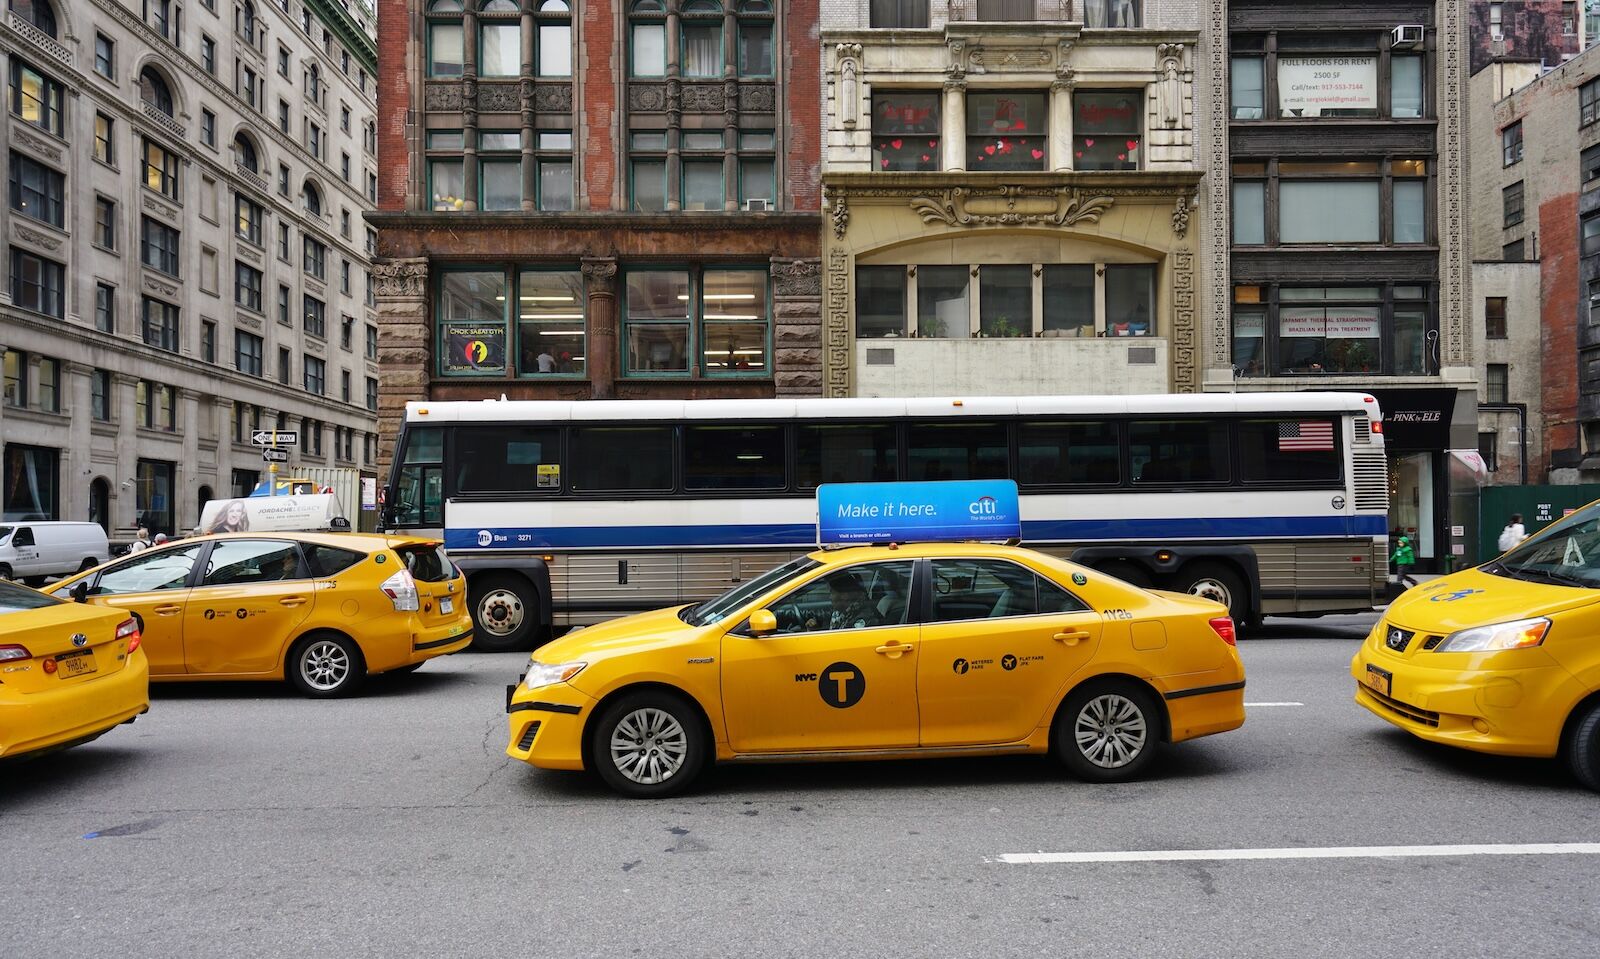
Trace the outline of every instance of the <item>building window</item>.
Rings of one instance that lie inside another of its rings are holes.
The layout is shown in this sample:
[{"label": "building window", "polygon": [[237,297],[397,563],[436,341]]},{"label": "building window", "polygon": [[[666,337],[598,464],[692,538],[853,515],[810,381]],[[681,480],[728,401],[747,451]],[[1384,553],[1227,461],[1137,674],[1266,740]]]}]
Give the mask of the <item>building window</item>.
[{"label": "building window", "polygon": [[[586,298],[581,274],[576,272],[523,270],[518,275],[517,347],[517,375],[584,374],[586,367]],[[369,334],[368,353],[375,353],[375,338]]]},{"label": "building window", "polygon": [[291,231],[289,225],[285,223],[279,223],[277,230],[277,255],[279,260],[285,263],[291,263]]},{"label": "building window", "polygon": [[64,225],[64,200],[65,178],[63,174],[20,153],[10,152],[9,199],[10,208],[27,217],[59,228]]},{"label": "building window", "polygon": [[770,316],[768,308],[767,274],[763,271],[707,269],[691,271],[637,271],[628,273],[626,287],[625,374],[693,374],[704,376],[770,376]]},{"label": "building window", "polygon": [[374,361],[378,360],[378,327],[368,323],[365,328],[365,358]]},{"label": "building window", "polygon": [[201,347],[201,358],[208,363],[216,363],[216,325],[214,321],[202,320]]},{"label": "building window", "polygon": [[145,138],[143,147],[145,167],[145,184],[150,188],[176,201],[179,197],[179,161],[177,156],[155,141]]},{"label": "building window", "polygon": [[347,370],[340,370],[340,398],[343,403],[350,403],[352,400],[352,380],[351,373]]},{"label": "building window", "polygon": [[518,18],[519,8],[515,0],[486,0],[478,8],[479,26],[477,72],[480,77],[514,77],[519,74],[521,62],[521,26]]},{"label": "building window", "polygon": [[111,375],[109,371],[99,369],[91,370],[91,415],[94,420],[102,422],[111,421],[111,398],[112,386]]},{"label": "building window", "polygon": [[216,43],[210,36],[202,35],[201,42],[201,65],[208,74],[215,76],[216,72]]},{"label": "building window", "polygon": [[54,413],[60,412],[60,361],[52,358],[40,358],[38,368],[38,385],[37,394],[39,411]]},{"label": "building window", "polygon": [[[303,371],[303,384],[306,391],[315,395],[324,395],[326,387],[325,378],[325,371],[326,365],[323,359],[306,354],[302,357]],[[316,445],[321,446],[319,441]]]},{"label": "building window", "polygon": [[262,310],[262,289],[263,273],[241,261],[236,261],[235,282],[235,304],[243,308],[259,314]]},{"label": "building window", "polygon": [[538,76],[547,77],[569,77],[572,73],[572,37],[569,5],[567,0],[543,0],[538,4],[535,17],[536,41],[535,69]]},{"label": "building window", "polygon": [[323,88],[319,66],[315,63],[311,63],[308,67],[305,76],[305,86],[308,100],[315,104],[320,105],[323,101]]},{"label": "building window", "polygon": [[[278,122],[281,132],[286,134],[290,133],[291,123],[290,104],[285,100],[280,99],[278,103]],[[287,196],[287,186],[285,185],[282,191]]]},{"label": "building window", "polygon": [[308,125],[308,136],[307,147],[309,152],[318,159],[322,158],[323,145],[321,126],[311,121]]},{"label": "building window", "polygon": [[1232,57],[1230,64],[1230,91],[1231,115],[1232,119],[1257,120],[1263,117],[1265,104],[1263,70],[1265,61],[1259,56]]},{"label": "building window", "polygon": [[426,148],[430,154],[428,165],[428,178],[433,211],[445,212],[464,210],[466,205],[465,192],[463,151],[464,147],[463,133],[459,130],[431,130],[427,132]]},{"label": "building window", "polygon": [[1506,297],[1486,297],[1485,302],[1485,325],[1486,337],[1490,339],[1503,339],[1507,338],[1506,317]]},{"label": "building window", "polygon": [[4,474],[6,478],[3,505],[0,517],[9,520],[35,520],[52,521],[59,518],[60,452],[55,449],[27,446],[8,441],[4,453]]},{"label": "building window", "polygon": [[101,332],[114,333],[116,329],[116,323],[115,288],[105,283],[97,283],[95,297],[95,328]]},{"label": "building window", "polygon": [[635,0],[630,9],[630,75],[637,77],[659,77],[665,75],[666,63],[666,8],[662,0]]},{"label": "building window", "polygon": [[1503,245],[1502,250],[1502,260],[1506,262],[1521,262],[1525,260],[1525,240],[1519,239]]},{"label": "building window", "polygon": [[376,411],[378,407],[378,394],[379,384],[377,379],[373,377],[365,377],[365,404],[367,409],[371,411]]},{"label": "building window", "polygon": [[59,263],[42,257],[14,246],[11,252],[11,296],[13,305],[26,310],[58,318],[64,318],[65,267]]},{"label": "building window", "polygon": [[277,57],[276,61],[278,74],[286,79],[290,77],[291,55],[289,49],[280,45],[277,49]]},{"label": "building window", "polygon": [[208,109],[202,108],[201,114],[201,125],[200,129],[201,141],[204,145],[215,147],[216,143],[216,115]]},{"label": "building window", "polygon": [[574,190],[572,158],[572,134],[567,131],[540,131],[536,134],[537,194],[537,209],[549,211],[571,211],[574,207]]},{"label": "building window", "polygon": [[116,234],[116,203],[106,198],[97,196],[95,202],[95,215],[94,242],[108,250],[117,249]]},{"label": "building window", "polygon": [[236,216],[236,236],[258,247],[261,245],[264,214],[261,206],[242,194],[235,194]]},{"label": "building window", "polygon": [[1522,125],[1520,120],[1502,129],[1502,140],[1503,166],[1508,167],[1521,161],[1523,157]]},{"label": "building window", "polygon": [[173,277],[179,276],[180,236],[179,231],[147,216],[141,218],[141,263]]},{"label": "building window", "polygon": [[1509,366],[1505,364],[1492,364],[1486,364],[1485,402],[1503,404],[1508,402],[1508,382]]},{"label": "building window", "polygon": [[249,0],[245,0],[237,9],[236,16],[236,28],[241,37],[252,46],[257,45],[257,22],[255,6]]},{"label": "building window", "polygon": [[1580,126],[1588,126],[1600,118],[1600,76],[1583,84],[1579,89],[1580,117]]},{"label": "building window", "polygon": [[753,77],[770,77],[774,75],[773,30],[774,24],[772,7],[768,0],[743,0],[738,5],[738,67],[740,76]]},{"label": "building window", "polygon": [[874,169],[886,171],[935,171],[940,169],[941,117],[941,93],[934,92],[892,91],[874,92],[872,99],[872,134]]},{"label": "building window", "polygon": [[292,326],[290,311],[291,292],[288,286],[280,284],[278,288],[277,303],[277,319],[280,325]]},{"label": "building window", "polygon": [[327,248],[323,243],[309,236],[304,236],[303,241],[303,269],[305,273],[319,280],[325,280]]},{"label": "building window", "polygon": [[[856,272],[856,317],[858,338],[907,336],[910,302],[916,302],[914,335],[922,338],[1095,336],[1143,336],[1155,334],[1155,266],[1150,264],[1067,264],[862,266]],[[1097,275],[1104,278],[1097,292]]]},{"label": "building window", "polygon": [[1600,178],[1600,143],[1584,150],[1580,157],[1581,182],[1587,185]]},{"label": "building window", "polygon": [[680,134],[682,152],[680,192],[681,208],[687,211],[713,211],[723,209],[724,201],[723,167],[724,135],[722,131],[685,130]]},{"label": "building window", "polygon": [[1234,365],[1241,376],[1344,374],[1373,374],[1422,375],[1432,371],[1426,345],[1436,326],[1434,306],[1422,285],[1381,285],[1362,287],[1237,286],[1234,290],[1233,331]]},{"label": "building window", "polygon": [[238,89],[241,96],[251,109],[260,109],[263,104],[265,89],[254,69],[239,63],[238,68]]},{"label": "building window", "polygon": [[278,191],[282,197],[287,197],[290,195],[290,170],[287,164],[280,163],[278,167]]},{"label": "building window", "polygon": [[354,327],[355,323],[354,318],[346,314],[341,316],[341,326],[340,341],[341,349],[347,353],[351,352],[353,348]]},{"label": "building window", "polygon": [[352,268],[349,260],[341,259],[340,270],[340,285],[341,293],[348,295],[351,293],[351,274]]},{"label": "building window", "polygon": [[175,305],[147,297],[143,297],[141,305],[141,335],[143,343],[176,353],[179,348],[179,308]]},{"label": "building window", "polygon": [[1497,434],[1493,432],[1478,432],[1479,452],[1487,468],[1491,473],[1498,470],[1497,441]]},{"label": "building window", "polygon": [[667,208],[666,161],[665,156],[667,135],[665,131],[636,131],[630,134],[630,184],[633,210],[637,212],[657,212]]},{"label": "building window", "polygon": [[306,294],[303,298],[303,306],[304,328],[307,334],[320,338],[326,337],[326,304],[321,300]]},{"label": "building window", "polygon": [[1600,252],[1600,212],[1583,217],[1580,222],[1581,242],[1581,255],[1588,256]]},{"label": "building window", "polygon": [[[1142,3],[1138,0],[1081,0],[1085,27],[1137,28],[1142,25],[1141,13]],[[1035,19],[1032,17],[1023,17],[1022,19]]]},{"label": "building window", "polygon": [[502,271],[449,271],[441,276],[437,298],[438,373],[444,376],[505,375],[507,371],[506,349],[507,333],[507,277]]},{"label": "building window", "polygon": [[150,66],[146,66],[141,71],[139,78],[140,97],[143,102],[169,117],[174,115],[174,101],[170,87],[164,78]]},{"label": "building window", "polygon": [[722,36],[722,8],[718,0],[686,0],[681,6],[680,22],[682,75],[686,78],[719,78],[723,75],[724,58]]},{"label": "building window", "polygon": [[99,161],[108,165],[115,164],[115,153],[113,136],[114,120],[102,113],[96,112],[95,120],[94,158]]},{"label": "building window", "polygon": [[[1078,91],[1074,93],[1073,168],[1080,170],[1137,170],[1141,167],[1143,92],[1138,90],[1118,91]],[[1045,109],[1041,94],[1040,112]]]},{"label": "building window", "polygon": [[1009,92],[991,93],[969,92],[966,101],[968,170],[981,171],[1046,170],[1047,136],[1047,94],[1040,92]]},{"label": "building window", "polygon": [[103,34],[97,32],[95,36],[94,61],[94,70],[107,79],[115,80],[115,42]]},{"label": "building window", "polygon": [[738,201],[741,209],[763,211],[776,209],[775,151],[775,137],[772,131],[742,131],[738,132]]},{"label": "building window", "polygon": [[1561,4],[1562,22],[1562,31],[1564,35],[1573,36],[1577,34],[1577,3],[1573,0],[1567,0]]},{"label": "building window", "polygon": [[479,209],[489,211],[517,210],[521,208],[522,192],[521,159],[521,131],[485,131],[479,134]]},{"label": "building window", "polygon": [[277,370],[279,383],[285,385],[291,384],[292,378],[292,351],[286,347],[280,347],[278,351],[278,361]]},{"label": "building window", "polygon": [[929,0],[869,0],[869,26],[873,28],[925,28],[929,26]]},{"label": "building window", "polygon": [[24,122],[44,130],[59,137],[63,132],[63,112],[64,88],[61,83],[39,72],[16,57],[11,56],[11,113]]},{"label": "building window", "polygon": [[[1232,164],[1233,186],[1232,222],[1234,242],[1241,245],[1263,244],[1364,243],[1410,244],[1428,241],[1428,172],[1426,160],[1393,160],[1381,162],[1351,161],[1309,161],[1281,162],[1237,161]],[[1389,181],[1389,236],[1383,233],[1386,218],[1380,215],[1385,178]],[[1278,215],[1273,219],[1266,215],[1274,205]]]},{"label": "building window", "polygon": [[166,385],[140,379],[135,385],[136,417],[137,424],[147,429],[174,431],[176,427],[172,388]]},{"label": "building window", "polygon": [[26,409],[28,397],[27,379],[29,363],[27,354],[16,350],[6,350],[3,355],[4,375],[4,406]]},{"label": "building window", "polygon": [[[1386,60],[1372,52],[1376,41],[1388,46],[1387,32],[1381,37],[1346,34],[1350,41],[1291,48],[1284,34],[1268,45],[1269,36],[1236,34],[1229,39],[1235,55],[1230,58],[1230,116],[1235,120],[1258,120],[1392,117],[1398,119],[1417,119],[1427,115],[1427,56],[1394,51]],[[1380,73],[1387,64],[1387,100],[1381,99]],[[1302,39],[1293,33],[1288,35],[1298,45]]]},{"label": "building window", "polygon": [[1524,185],[1522,180],[1503,188],[1502,193],[1503,219],[1503,228],[1509,228],[1522,222],[1524,213]]}]

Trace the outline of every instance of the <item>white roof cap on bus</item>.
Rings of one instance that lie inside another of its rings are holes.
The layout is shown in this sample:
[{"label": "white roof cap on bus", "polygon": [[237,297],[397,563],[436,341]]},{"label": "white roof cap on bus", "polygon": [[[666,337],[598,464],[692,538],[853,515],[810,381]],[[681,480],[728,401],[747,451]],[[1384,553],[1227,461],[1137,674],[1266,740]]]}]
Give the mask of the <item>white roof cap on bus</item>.
[{"label": "white roof cap on bus", "polygon": [[414,401],[406,404],[407,422],[554,422],[796,419],[818,417],[887,419],[936,416],[973,417],[1009,415],[1193,414],[1197,412],[1273,414],[1376,411],[1369,393],[1333,391],[1305,392],[1277,391],[1256,393],[1173,394],[1086,396],[750,399],[533,401]]}]

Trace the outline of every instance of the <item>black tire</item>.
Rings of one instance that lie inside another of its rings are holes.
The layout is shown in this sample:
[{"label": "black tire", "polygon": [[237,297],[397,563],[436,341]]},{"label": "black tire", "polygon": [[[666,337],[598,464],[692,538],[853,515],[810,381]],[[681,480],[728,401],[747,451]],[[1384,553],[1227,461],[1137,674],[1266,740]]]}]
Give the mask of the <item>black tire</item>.
[{"label": "black tire", "polygon": [[93,557],[86,557],[81,563],[78,569],[79,574],[93,568],[100,563]]},{"label": "black tire", "polygon": [[311,698],[337,698],[351,695],[366,678],[366,667],[359,647],[352,639],[333,633],[314,633],[299,640],[291,649],[285,668],[288,680],[302,694]]},{"label": "black tire", "polygon": [[[590,726],[588,755],[595,772],[615,791],[631,798],[660,798],[675,795],[688,788],[704,768],[709,754],[708,738],[699,713],[682,697],[661,691],[649,690],[626,694],[609,705]],[[622,742],[631,733],[637,734],[630,752],[639,764],[625,772],[627,753],[621,753]],[[672,762],[676,751],[677,766],[663,771]],[[614,751],[613,740],[618,740],[618,748]]]},{"label": "black tire", "polygon": [[1248,622],[1253,617],[1248,587],[1243,578],[1234,568],[1225,564],[1213,562],[1196,562],[1185,565],[1180,571],[1175,581],[1175,590],[1211,599],[1227,607],[1230,616],[1236,624]]},{"label": "black tire", "polygon": [[1153,581],[1148,572],[1142,567],[1134,563],[1125,561],[1113,561],[1097,567],[1100,572],[1137,587],[1147,589],[1153,587]]},{"label": "black tire", "polygon": [[530,649],[538,632],[539,606],[537,589],[524,577],[505,574],[490,574],[471,580],[468,591],[474,628],[473,648],[480,651],[503,652]]},{"label": "black tire", "polygon": [[[1139,777],[1152,761],[1161,744],[1164,722],[1159,706],[1147,688],[1125,680],[1098,680],[1089,682],[1072,691],[1057,714],[1052,732],[1055,754],[1073,775],[1085,781],[1104,783],[1128,781]],[[1108,727],[1118,735],[1107,738],[1104,733]],[[1078,736],[1079,725],[1083,726],[1084,738],[1081,743]]]},{"label": "black tire", "polygon": [[12,569],[9,565],[4,564],[0,564],[0,581],[9,581],[13,580]]},{"label": "black tire", "polygon": [[1600,702],[1594,702],[1587,706],[1576,718],[1564,746],[1565,759],[1575,778],[1588,789],[1600,792]]}]

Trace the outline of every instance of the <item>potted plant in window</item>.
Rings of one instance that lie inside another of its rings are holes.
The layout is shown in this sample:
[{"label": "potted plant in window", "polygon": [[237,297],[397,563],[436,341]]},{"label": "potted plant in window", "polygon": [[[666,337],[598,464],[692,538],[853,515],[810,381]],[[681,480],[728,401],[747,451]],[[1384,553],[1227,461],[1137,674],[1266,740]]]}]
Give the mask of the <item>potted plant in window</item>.
[{"label": "potted plant in window", "polygon": [[995,337],[1010,338],[1015,338],[1022,335],[1020,330],[1013,322],[1008,315],[1002,315],[996,318],[989,331],[988,335]]}]

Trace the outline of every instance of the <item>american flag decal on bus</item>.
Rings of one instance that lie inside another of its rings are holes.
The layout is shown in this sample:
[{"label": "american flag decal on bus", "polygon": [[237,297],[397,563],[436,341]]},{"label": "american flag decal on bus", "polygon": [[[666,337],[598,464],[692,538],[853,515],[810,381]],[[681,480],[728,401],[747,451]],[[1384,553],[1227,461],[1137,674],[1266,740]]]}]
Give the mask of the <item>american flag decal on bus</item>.
[{"label": "american flag decal on bus", "polygon": [[1333,433],[1333,424],[1329,421],[1286,421],[1278,423],[1279,447],[1279,451],[1330,451],[1334,450]]}]

